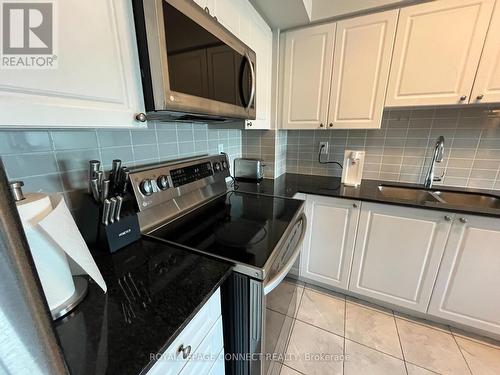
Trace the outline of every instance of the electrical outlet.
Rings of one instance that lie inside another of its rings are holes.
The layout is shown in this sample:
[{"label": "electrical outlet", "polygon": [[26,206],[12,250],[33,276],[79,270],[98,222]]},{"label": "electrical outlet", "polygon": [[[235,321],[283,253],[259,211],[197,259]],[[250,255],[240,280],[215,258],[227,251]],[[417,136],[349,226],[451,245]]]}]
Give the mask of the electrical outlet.
[{"label": "electrical outlet", "polygon": [[218,153],[220,153],[224,152],[224,144],[218,144]]},{"label": "electrical outlet", "polygon": [[329,142],[320,142],[319,145],[319,147],[321,154],[328,154],[328,152]]}]

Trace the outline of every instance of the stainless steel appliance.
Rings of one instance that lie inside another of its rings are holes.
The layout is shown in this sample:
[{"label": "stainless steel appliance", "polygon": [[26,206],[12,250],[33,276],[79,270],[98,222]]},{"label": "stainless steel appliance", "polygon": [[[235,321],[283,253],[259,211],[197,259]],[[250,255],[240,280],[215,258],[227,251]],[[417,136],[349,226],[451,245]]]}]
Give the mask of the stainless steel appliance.
[{"label": "stainless steel appliance", "polygon": [[187,121],[220,122],[238,119],[255,119],[256,107],[255,103],[256,83],[256,54],[215,19],[191,0],[133,0],[135,22],[141,67],[144,95],[148,119]]},{"label": "stainless steel appliance", "polygon": [[236,158],[234,161],[234,176],[238,181],[238,179],[245,180],[253,180],[258,181],[263,179],[264,175],[264,169],[265,165],[261,159],[244,158]]},{"label": "stainless steel appliance", "polygon": [[229,163],[226,155],[216,155],[139,168],[130,172],[131,183],[137,202],[139,220],[142,233],[149,237],[231,262],[235,271],[222,288],[225,347],[227,352],[236,356],[225,365],[232,374],[278,374],[281,368],[280,357],[284,354],[293,324],[296,310],[298,288],[293,266],[298,264],[306,223],[302,201],[264,195],[228,191],[225,179],[229,176]]}]

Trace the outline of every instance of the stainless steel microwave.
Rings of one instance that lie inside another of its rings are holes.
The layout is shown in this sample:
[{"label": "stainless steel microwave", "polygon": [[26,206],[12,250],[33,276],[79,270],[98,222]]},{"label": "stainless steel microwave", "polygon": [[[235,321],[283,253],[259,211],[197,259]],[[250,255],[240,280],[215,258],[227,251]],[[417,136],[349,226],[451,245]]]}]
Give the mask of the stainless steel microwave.
[{"label": "stainless steel microwave", "polygon": [[143,89],[148,119],[211,122],[239,119],[255,119],[256,109],[255,99],[256,87],[256,54],[208,13],[191,0],[133,0],[135,22],[141,67]]}]

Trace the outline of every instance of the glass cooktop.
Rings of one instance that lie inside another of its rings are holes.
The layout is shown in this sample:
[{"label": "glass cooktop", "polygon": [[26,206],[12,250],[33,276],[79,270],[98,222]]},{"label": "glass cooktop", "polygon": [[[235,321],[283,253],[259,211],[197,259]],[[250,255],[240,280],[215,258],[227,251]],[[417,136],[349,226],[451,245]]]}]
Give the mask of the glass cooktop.
[{"label": "glass cooktop", "polygon": [[150,233],[150,236],[234,261],[256,267],[262,268],[272,253],[290,223],[302,205],[302,201],[298,200],[246,193],[229,192],[223,196],[214,200],[162,227]]}]

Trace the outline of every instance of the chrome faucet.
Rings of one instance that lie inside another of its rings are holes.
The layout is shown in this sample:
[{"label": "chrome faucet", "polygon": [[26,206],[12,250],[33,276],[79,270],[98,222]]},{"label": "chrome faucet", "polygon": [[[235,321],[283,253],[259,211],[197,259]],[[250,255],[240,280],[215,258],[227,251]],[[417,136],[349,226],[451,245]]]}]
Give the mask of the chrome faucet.
[{"label": "chrome faucet", "polygon": [[439,163],[443,160],[444,152],[444,137],[440,136],[437,140],[435,146],[431,163],[428,170],[424,184],[424,188],[431,188],[434,182],[438,182],[442,180],[444,173],[439,177],[435,177],[435,163]]}]

